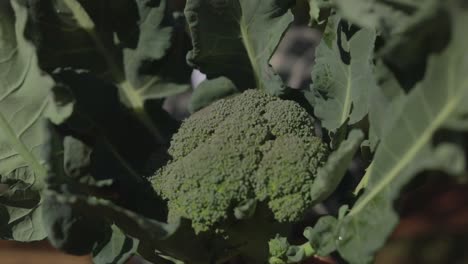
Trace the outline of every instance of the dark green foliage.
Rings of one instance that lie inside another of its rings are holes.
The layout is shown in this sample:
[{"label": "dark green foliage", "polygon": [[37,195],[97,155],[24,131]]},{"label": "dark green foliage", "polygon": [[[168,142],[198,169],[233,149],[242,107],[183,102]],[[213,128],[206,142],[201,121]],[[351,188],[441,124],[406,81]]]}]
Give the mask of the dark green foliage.
[{"label": "dark green foliage", "polygon": [[[114,190],[118,192],[119,196],[115,198],[116,203],[140,213],[164,220],[161,216],[164,212],[154,210],[154,205],[148,201],[159,201],[143,177],[147,177],[159,166],[166,162],[167,157],[163,156],[155,159],[154,154],[158,152],[164,152],[166,143],[157,141],[139,120],[119,101],[118,90],[113,86],[94,77],[86,72],[78,72],[68,69],[57,71],[53,75],[57,84],[53,91],[55,109],[59,109],[50,113],[51,119],[58,124],[58,128],[63,135],[69,136],[64,147],[66,166],[81,166],[83,175],[79,175],[79,181],[83,181],[82,177],[90,177],[96,181],[111,180]],[[165,124],[164,129],[159,131],[168,138],[174,121],[161,109],[159,115],[159,124]],[[79,156],[74,152],[74,156],[70,156],[73,147],[85,148],[84,152],[85,156]],[[60,109],[70,107],[71,111],[60,111]],[[71,138],[75,138],[74,145],[70,144]],[[106,101],[106,107],[102,107],[102,101]],[[121,129],[123,125],[127,129]],[[61,120],[56,120],[59,116]]]},{"label": "dark green foliage", "polygon": [[69,254],[78,255],[85,255],[90,254],[96,245],[102,240],[109,231],[105,222],[95,215],[90,215],[69,206],[47,198],[42,204],[43,209],[45,212],[42,219],[47,233],[49,242],[55,247]]}]

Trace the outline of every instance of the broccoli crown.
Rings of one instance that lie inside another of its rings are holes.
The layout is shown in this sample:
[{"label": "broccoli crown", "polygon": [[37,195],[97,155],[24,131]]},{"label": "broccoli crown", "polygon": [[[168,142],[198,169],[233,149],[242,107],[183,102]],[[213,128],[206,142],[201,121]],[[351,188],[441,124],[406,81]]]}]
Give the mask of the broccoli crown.
[{"label": "broccoli crown", "polygon": [[266,202],[278,222],[297,221],[304,211],[313,204],[309,192],[318,168],[322,166],[328,155],[328,149],[314,133],[312,117],[295,102],[283,100],[266,94],[258,90],[248,90],[243,93],[227,99],[222,99],[195,113],[183,123],[179,130],[173,137],[169,150],[172,160],[164,167],[160,169],[152,179],[153,186],[160,195],[167,199],[170,212],[169,217],[180,216],[191,219],[196,232],[206,231],[232,216],[233,209],[246,202],[253,199],[260,202]]}]

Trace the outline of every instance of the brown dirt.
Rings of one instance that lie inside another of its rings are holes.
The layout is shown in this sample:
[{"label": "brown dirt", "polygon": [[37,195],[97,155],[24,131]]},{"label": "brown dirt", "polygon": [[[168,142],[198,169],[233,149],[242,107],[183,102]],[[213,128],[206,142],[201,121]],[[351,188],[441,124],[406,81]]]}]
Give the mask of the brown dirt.
[{"label": "brown dirt", "polygon": [[89,256],[79,257],[67,255],[52,248],[45,242],[22,243],[7,241],[0,241],[0,263],[3,264],[91,264],[92,262]]}]

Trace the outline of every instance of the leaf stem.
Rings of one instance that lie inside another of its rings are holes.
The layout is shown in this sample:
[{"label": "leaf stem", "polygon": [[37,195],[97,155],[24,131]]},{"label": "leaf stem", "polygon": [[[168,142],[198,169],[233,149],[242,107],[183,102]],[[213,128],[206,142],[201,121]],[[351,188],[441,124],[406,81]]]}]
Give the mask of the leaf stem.
[{"label": "leaf stem", "polygon": [[372,173],[372,168],[374,163],[372,162],[368,167],[365,174],[362,178],[361,180],[355,189],[353,193],[355,195],[357,195],[359,192],[367,187],[370,176]]}]

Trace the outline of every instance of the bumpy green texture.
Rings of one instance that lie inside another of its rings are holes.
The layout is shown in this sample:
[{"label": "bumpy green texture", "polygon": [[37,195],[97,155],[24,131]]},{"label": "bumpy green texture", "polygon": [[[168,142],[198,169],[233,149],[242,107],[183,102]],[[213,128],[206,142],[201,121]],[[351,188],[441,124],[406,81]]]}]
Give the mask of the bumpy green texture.
[{"label": "bumpy green texture", "polygon": [[152,180],[154,188],[168,201],[171,217],[183,216],[192,220],[192,224],[196,232],[206,231],[214,227],[219,230],[223,229],[221,222],[234,217],[234,209],[252,200],[267,204],[278,222],[288,222],[298,220],[304,211],[314,203],[309,193],[318,169],[324,164],[328,155],[328,149],[314,133],[313,118],[295,102],[283,100],[266,94],[258,90],[249,90],[241,94],[228,99],[222,99],[194,114],[186,120],[174,136],[169,150],[172,160],[155,174]]}]

